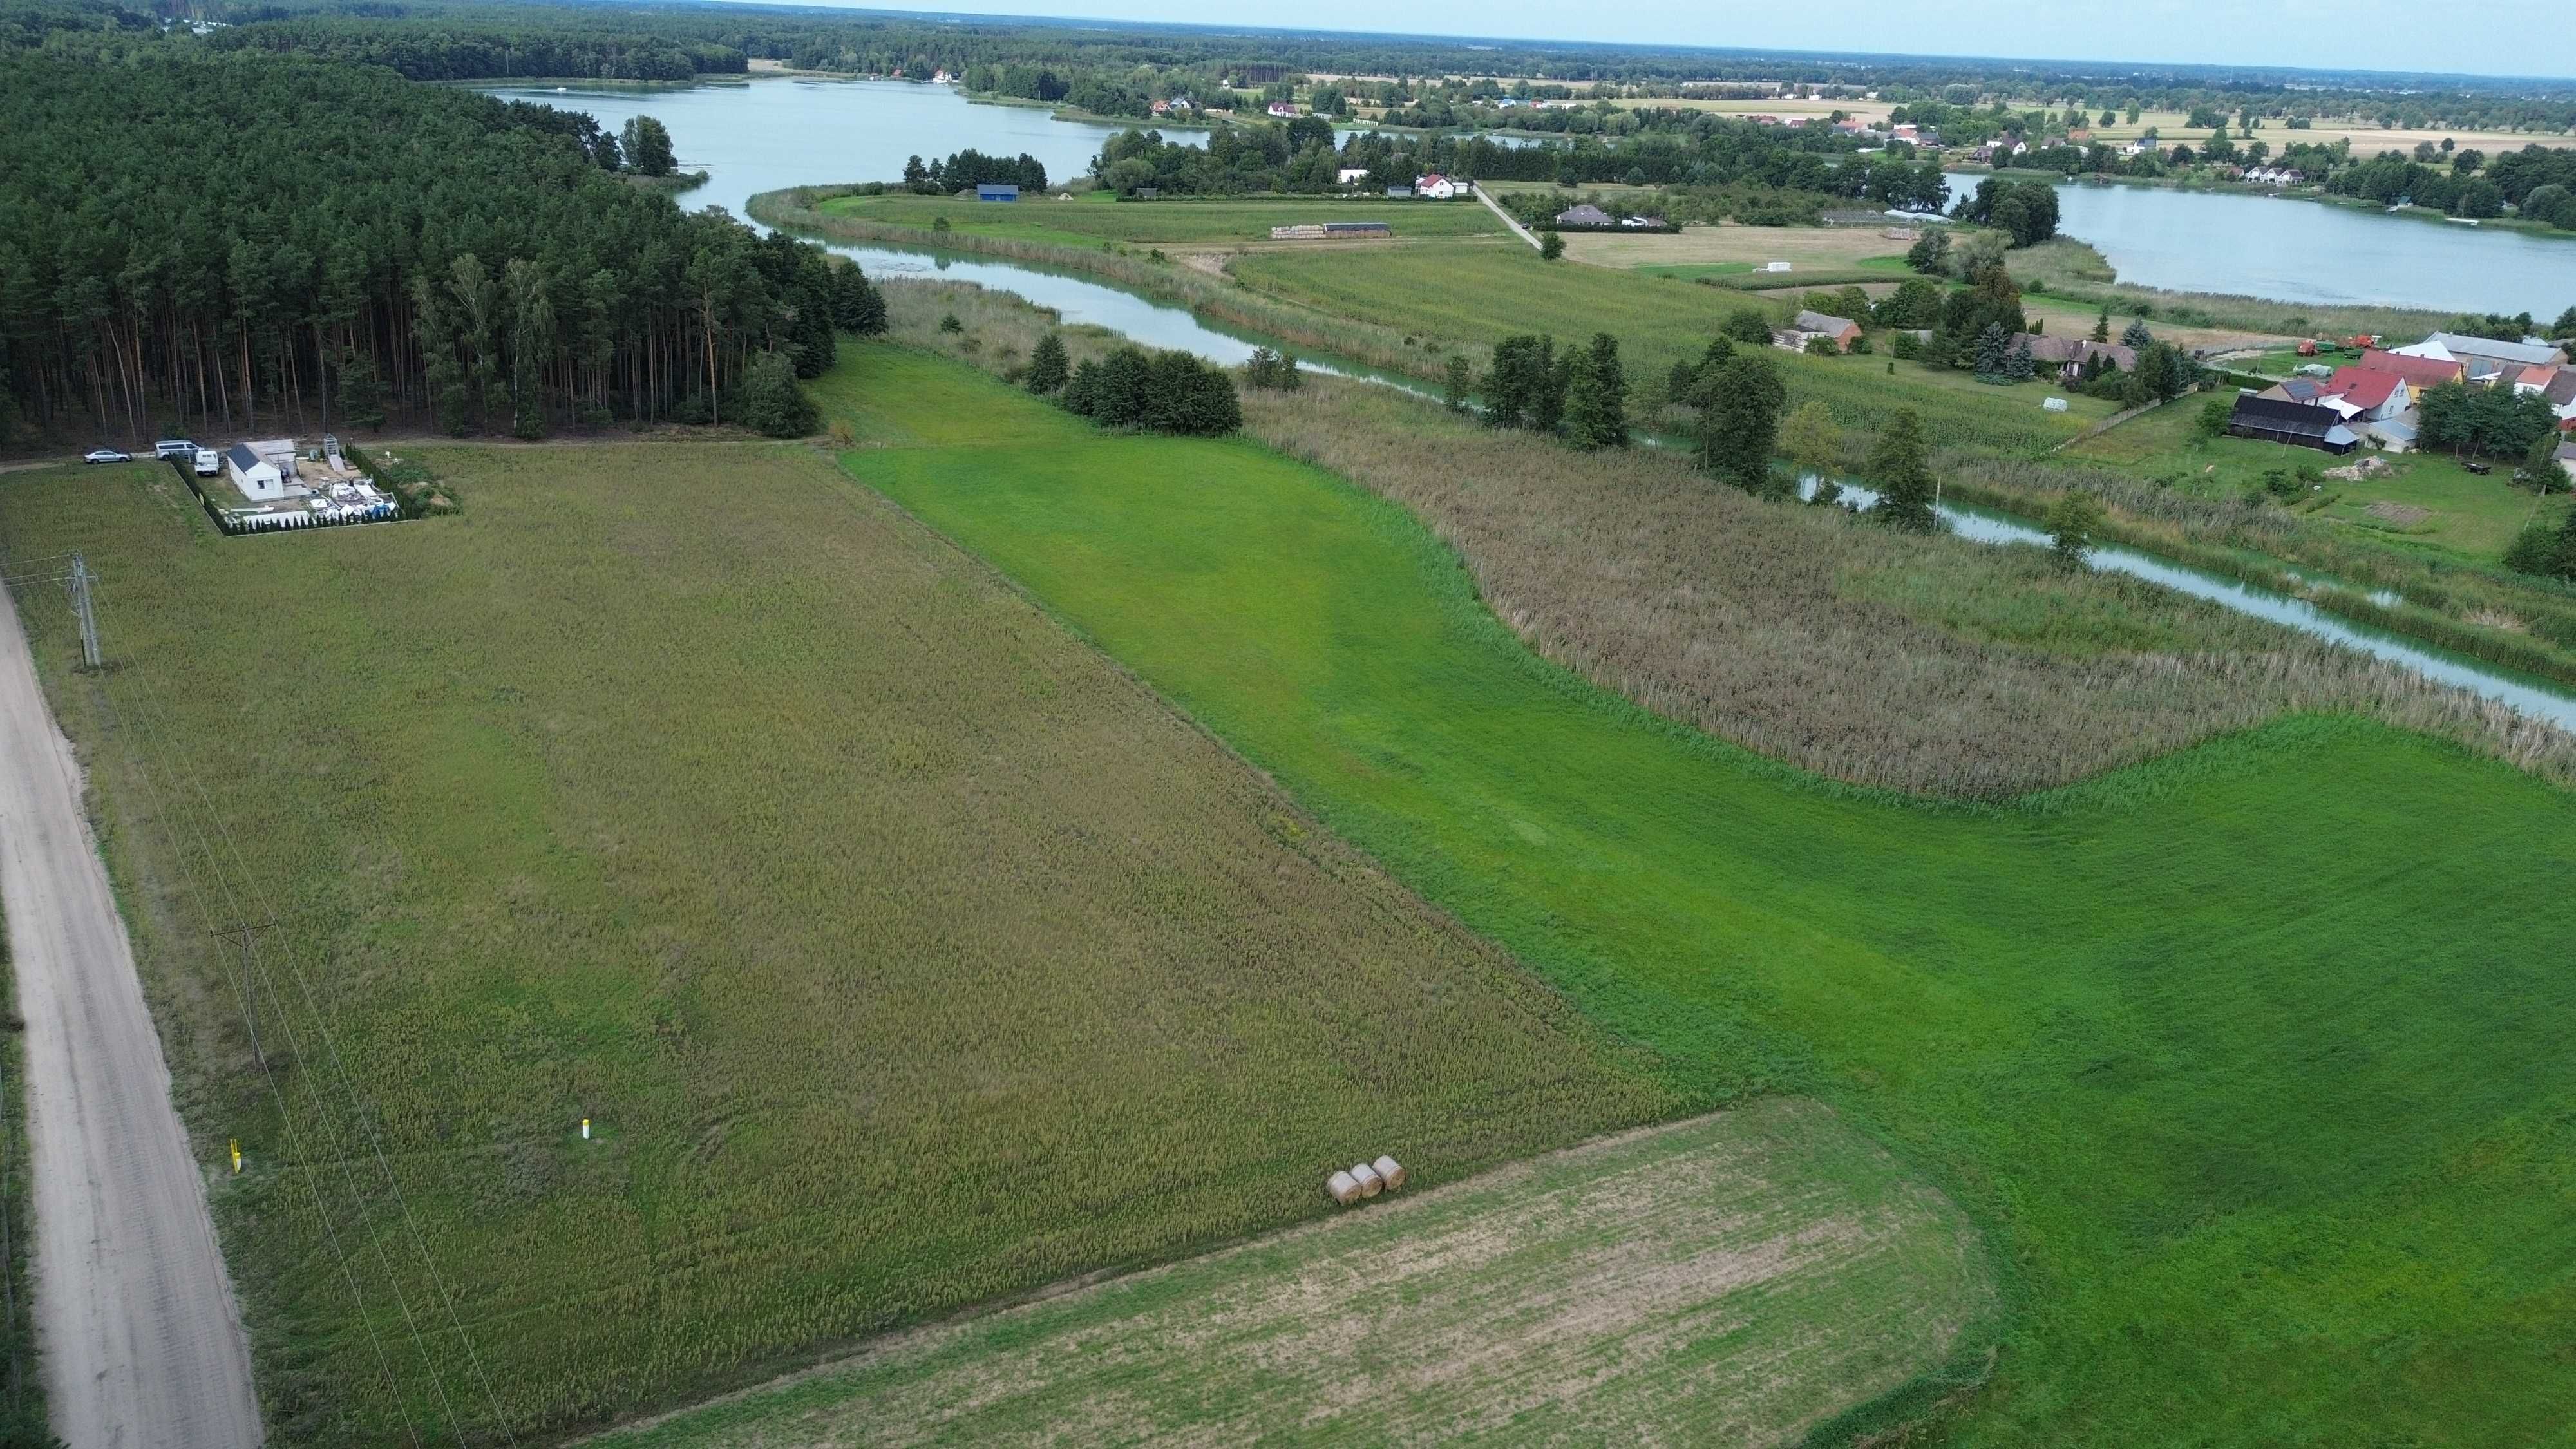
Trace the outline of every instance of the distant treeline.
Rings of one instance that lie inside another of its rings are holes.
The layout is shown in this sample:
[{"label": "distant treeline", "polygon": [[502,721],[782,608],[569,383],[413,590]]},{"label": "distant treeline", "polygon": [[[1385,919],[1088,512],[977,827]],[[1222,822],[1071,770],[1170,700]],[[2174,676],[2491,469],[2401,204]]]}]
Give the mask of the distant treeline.
[{"label": "distant treeline", "polygon": [[742,50],[713,40],[658,33],[536,25],[495,18],[465,30],[441,21],[315,13],[216,30],[204,39],[209,48],[287,52],[391,68],[413,80],[469,80],[514,77],[579,77],[622,80],[685,81],[704,74],[741,74],[748,68]]},{"label": "distant treeline", "polygon": [[720,214],[682,212],[667,195],[604,169],[616,154],[589,118],[401,80],[389,72],[292,57],[169,51],[102,63],[67,54],[0,56],[0,295],[0,409],[42,422],[85,416],[139,438],[159,429],[290,430],[381,422],[391,410],[428,415],[442,428],[540,434],[554,426],[619,418],[796,423],[779,379],[829,366],[835,330],[882,327],[882,307],[865,280],[812,245],[755,234]]}]

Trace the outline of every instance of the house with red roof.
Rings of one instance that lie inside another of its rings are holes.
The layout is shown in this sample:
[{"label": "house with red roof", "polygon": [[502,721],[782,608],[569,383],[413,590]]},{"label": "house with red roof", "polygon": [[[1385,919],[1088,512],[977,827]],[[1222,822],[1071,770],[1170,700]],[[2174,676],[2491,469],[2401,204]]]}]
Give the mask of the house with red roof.
[{"label": "house with red roof", "polygon": [[2446,383],[2466,381],[2466,367],[2456,359],[2412,356],[2375,349],[2365,351],[2357,366],[2361,369],[2393,373],[2405,379],[2413,391],[2420,392]]},{"label": "house with red roof", "polygon": [[2324,384],[2320,393],[2341,398],[2356,410],[2355,417],[2374,422],[2394,418],[2406,412],[2414,403],[2413,391],[2407,379],[2396,372],[2351,366],[2338,369]]}]

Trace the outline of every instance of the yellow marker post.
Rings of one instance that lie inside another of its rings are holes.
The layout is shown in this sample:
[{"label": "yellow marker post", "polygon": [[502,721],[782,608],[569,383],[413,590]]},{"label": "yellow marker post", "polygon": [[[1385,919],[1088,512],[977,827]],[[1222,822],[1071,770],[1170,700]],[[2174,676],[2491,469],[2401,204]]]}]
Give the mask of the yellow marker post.
[{"label": "yellow marker post", "polygon": [[590,1140],[592,1135],[591,1128],[591,1119],[584,1117],[581,1121],[581,1132],[584,1140]]},{"label": "yellow marker post", "polygon": [[232,1139],[230,1145],[233,1173],[238,1175],[242,1167],[242,1154],[239,1146],[238,1139]]}]

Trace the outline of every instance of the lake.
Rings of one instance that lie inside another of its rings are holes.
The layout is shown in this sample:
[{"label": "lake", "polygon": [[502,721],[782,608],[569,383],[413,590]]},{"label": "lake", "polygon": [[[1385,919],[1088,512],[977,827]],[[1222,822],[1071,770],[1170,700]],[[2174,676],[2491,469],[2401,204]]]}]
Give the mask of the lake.
[{"label": "lake", "polygon": [[[487,95],[587,112],[612,132],[637,115],[652,114],[668,127],[682,170],[708,170],[709,184],[679,195],[683,207],[720,206],[742,218],[746,199],[759,192],[804,184],[899,179],[909,156],[937,159],[967,148],[1005,156],[1034,155],[1057,184],[1087,171],[1104,141],[1122,127],[1055,121],[1047,109],[972,103],[948,86],[893,81],[764,79],[674,87],[590,85],[475,87]],[[1166,131],[1177,142],[1204,144],[1204,131]]]}]

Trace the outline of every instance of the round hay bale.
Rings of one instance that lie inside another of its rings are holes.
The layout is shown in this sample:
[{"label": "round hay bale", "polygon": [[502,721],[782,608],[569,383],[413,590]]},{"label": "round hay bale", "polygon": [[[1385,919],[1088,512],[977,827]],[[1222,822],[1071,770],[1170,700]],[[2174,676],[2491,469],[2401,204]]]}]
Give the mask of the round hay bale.
[{"label": "round hay bale", "polygon": [[1349,1172],[1337,1170],[1330,1175],[1326,1183],[1327,1191],[1338,1204],[1347,1206],[1359,1201],[1362,1195],[1359,1183]]},{"label": "round hay bale", "polygon": [[1405,1184],[1409,1175],[1408,1170],[1391,1156],[1382,1155],[1374,1161],[1373,1167],[1389,1192],[1401,1189]]},{"label": "round hay bale", "polygon": [[1375,1197],[1385,1185],[1383,1180],[1370,1164],[1364,1162],[1356,1164],[1347,1171],[1356,1182],[1362,1197]]}]

